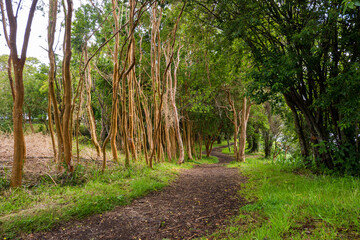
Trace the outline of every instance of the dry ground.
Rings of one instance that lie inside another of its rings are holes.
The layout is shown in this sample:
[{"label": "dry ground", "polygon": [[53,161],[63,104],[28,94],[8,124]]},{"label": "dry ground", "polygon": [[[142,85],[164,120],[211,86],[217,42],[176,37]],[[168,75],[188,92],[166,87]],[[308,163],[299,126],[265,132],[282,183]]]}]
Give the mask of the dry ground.
[{"label": "dry ground", "polygon": [[[40,176],[49,174],[50,175],[54,175],[58,174],[56,163],[54,161],[54,155],[53,155],[51,139],[49,135],[44,135],[40,133],[25,135],[26,149],[26,160],[24,167],[23,184],[30,184],[35,181]],[[5,176],[9,178],[11,166],[13,158],[13,137],[9,134],[0,134],[0,176]],[[100,165],[101,160],[97,158],[95,150],[90,147],[82,147],[80,150],[80,157],[83,165],[88,163],[86,162],[98,162]],[[76,158],[76,148],[72,151]]]}]

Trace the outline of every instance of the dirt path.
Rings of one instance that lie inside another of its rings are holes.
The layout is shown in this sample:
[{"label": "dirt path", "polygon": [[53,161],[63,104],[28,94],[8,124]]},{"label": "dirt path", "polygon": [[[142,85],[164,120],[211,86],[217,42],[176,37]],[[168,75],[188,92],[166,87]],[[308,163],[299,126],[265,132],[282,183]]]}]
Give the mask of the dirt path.
[{"label": "dirt path", "polygon": [[90,217],[80,221],[71,222],[56,228],[51,232],[36,234],[27,237],[27,239],[107,239],[119,239],[123,240],[132,239],[191,239],[197,237],[208,235],[218,228],[225,224],[225,220],[236,213],[240,205],[244,202],[237,193],[240,188],[240,183],[245,181],[245,178],[239,175],[238,169],[227,168],[223,165],[233,160],[227,155],[221,153],[219,149],[214,149],[213,154],[219,158],[218,164],[196,166],[192,169],[182,171],[178,179],[169,186],[158,192],[152,193],[143,198],[135,200],[131,205],[116,208],[115,210],[103,214]]}]

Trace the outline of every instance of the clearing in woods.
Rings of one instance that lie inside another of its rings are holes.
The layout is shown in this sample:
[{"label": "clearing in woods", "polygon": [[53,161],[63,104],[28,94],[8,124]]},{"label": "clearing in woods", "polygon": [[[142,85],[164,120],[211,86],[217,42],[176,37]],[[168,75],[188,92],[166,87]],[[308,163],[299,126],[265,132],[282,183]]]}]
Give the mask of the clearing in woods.
[{"label": "clearing in woods", "polygon": [[220,148],[215,148],[212,155],[219,157],[219,163],[208,165],[200,165],[188,170],[183,170],[177,179],[169,186],[160,191],[151,193],[145,197],[133,201],[131,205],[119,207],[112,211],[103,214],[95,215],[85,219],[71,222],[58,226],[50,232],[32,234],[25,237],[27,239],[141,239],[190,239],[210,234],[225,224],[227,219],[236,213],[241,205],[245,204],[245,200],[239,196],[240,184],[245,182],[246,178],[240,175],[238,168],[227,168],[225,165],[233,160],[231,156],[220,153]]}]

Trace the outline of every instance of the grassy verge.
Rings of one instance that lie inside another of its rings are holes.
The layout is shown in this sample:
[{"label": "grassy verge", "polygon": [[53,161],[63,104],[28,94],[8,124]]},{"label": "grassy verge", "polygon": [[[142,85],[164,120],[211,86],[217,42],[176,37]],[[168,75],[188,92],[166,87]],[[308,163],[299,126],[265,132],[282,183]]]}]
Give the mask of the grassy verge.
[{"label": "grassy verge", "polygon": [[234,148],[232,144],[230,147],[230,151],[231,150],[230,152],[228,147],[226,147],[222,149],[222,153],[228,154],[232,154],[233,156],[234,152]]},{"label": "grassy verge", "polygon": [[230,221],[227,228],[219,231],[213,235],[214,239],[338,239],[360,239],[360,180],[352,177],[316,176],[306,172],[294,173],[283,166],[272,164],[266,160],[260,159],[250,159],[245,163],[231,163],[229,167],[238,167],[249,179],[245,189],[240,192],[250,202],[241,208],[239,214]]},{"label": "grassy verge", "polygon": [[[232,155],[234,155],[234,147],[232,144],[230,147],[230,151],[228,147],[226,147],[222,149],[222,153]],[[263,155],[263,152],[255,152],[249,153],[251,152],[246,152],[246,155],[249,156],[256,156]]]},{"label": "grassy verge", "polygon": [[[221,143],[219,143],[216,141],[214,142],[213,147],[214,149],[216,147],[227,146],[227,140],[222,140]],[[203,147],[205,151],[205,146],[203,146]]]},{"label": "grassy verge", "polygon": [[153,170],[141,164],[133,164],[129,169],[119,166],[109,169],[103,175],[96,169],[90,170],[83,167],[79,166],[73,175],[65,175],[59,176],[55,179],[49,176],[43,176],[40,182],[34,186],[25,188],[2,190],[0,197],[0,239],[13,238],[22,233],[26,233],[45,230],[49,229],[57,223],[76,218],[78,219],[93,214],[99,213],[113,209],[116,206],[129,204],[132,199],[142,196],[151,191],[158,190],[165,186],[176,177],[179,169],[190,168],[195,164],[202,163],[213,163],[218,161],[213,157],[197,161],[188,162],[180,166],[174,163],[164,163],[155,165]]}]

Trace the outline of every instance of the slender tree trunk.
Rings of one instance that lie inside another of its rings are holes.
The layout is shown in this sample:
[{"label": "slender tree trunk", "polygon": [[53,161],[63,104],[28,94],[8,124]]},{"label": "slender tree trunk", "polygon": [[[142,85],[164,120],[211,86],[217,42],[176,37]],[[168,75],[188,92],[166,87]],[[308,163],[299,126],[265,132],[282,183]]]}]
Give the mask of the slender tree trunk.
[{"label": "slender tree trunk", "polygon": [[[111,150],[113,159],[117,162],[118,162],[118,157],[116,145],[117,128],[118,122],[118,118],[117,120],[118,114],[118,87],[119,81],[118,83],[119,73],[119,66],[118,59],[119,45],[120,39],[118,34],[116,34],[115,39],[113,54],[113,97],[111,118],[110,139]],[[117,10],[118,8],[118,4],[116,0],[112,0],[112,4],[114,11],[113,10],[113,15],[115,27],[114,31],[117,32],[119,29],[119,18]]]},{"label": "slender tree trunk", "polygon": [[71,121],[72,115],[71,117],[72,101],[72,83],[70,70],[71,50],[71,33],[72,17],[73,5],[72,0],[67,0],[67,12],[66,14],[64,44],[65,45],[64,50],[63,72],[64,76],[63,75],[64,91],[64,108],[63,123],[64,145],[64,153],[65,161],[69,171],[73,173],[72,154],[72,128]]},{"label": "slender tree trunk", "polygon": [[[16,41],[17,41],[17,18],[14,14],[11,0],[5,0],[8,21],[10,29],[10,36],[7,35],[5,21],[6,23],[6,18],[2,0],[0,2],[2,19],[4,28],[4,32],[7,44],[10,50],[10,57],[13,65],[15,84],[13,92],[14,101],[13,110],[14,145],[14,153],[10,185],[13,187],[20,187],[22,182],[22,177],[23,163],[25,162],[26,152],[23,129],[23,113],[24,95],[23,72],[26,59],[26,55],[31,29],[32,22],[38,0],[33,0],[30,8],[25,31],[23,44],[20,59],[18,56]],[[11,80],[11,70],[9,78]]]},{"label": "slender tree trunk", "polygon": [[245,96],[243,99],[243,105],[241,121],[240,134],[239,152],[240,156],[239,159],[241,162],[245,162],[245,153],[246,139],[246,135],[247,125],[250,113],[251,104],[247,104],[247,99]]},{"label": "slender tree trunk", "polygon": [[272,143],[272,139],[270,135],[271,134],[270,130],[264,130],[263,133],[264,144],[264,148],[265,158],[269,158],[271,154]]},{"label": "slender tree trunk", "polygon": [[53,126],[52,119],[51,103],[51,99],[50,92],[48,92],[48,122],[50,134],[52,142],[53,151],[54,155],[54,161],[56,162],[57,157],[57,153],[55,139]]},{"label": "slender tree trunk", "polygon": [[206,157],[209,157],[210,155],[210,151],[211,153],[210,149],[211,139],[210,137],[206,137],[205,140],[206,155]]},{"label": "slender tree trunk", "polygon": [[175,131],[179,148],[179,156],[178,163],[180,164],[184,162],[184,149],[180,128],[180,121],[176,104],[176,99],[175,99],[177,88],[177,71],[179,66],[180,60],[180,56],[181,46],[179,46],[177,54],[177,60],[175,64],[174,71],[174,82],[171,94],[171,102],[173,111],[174,123]]},{"label": "slender tree trunk", "polygon": [[202,157],[202,152],[203,142],[203,138],[201,134],[199,132],[199,158],[201,161]]},{"label": "slender tree trunk", "polygon": [[122,81],[122,118],[123,136],[124,144],[125,160],[125,164],[127,168],[130,164],[129,156],[130,154],[129,150],[128,131],[127,117],[126,106],[126,80],[125,82],[126,77],[123,76]]},{"label": "slender tree trunk", "polygon": [[211,151],[212,153],[213,143],[215,142],[216,138],[212,136],[209,136],[205,138],[206,155],[208,157],[210,157]]},{"label": "slender tree trunk", "polygon": [[[87,100],[86,101],[86,109],[89,122],[89,126],[91,137],[92,142],[97,152],[97,157],[100,157],[101,152],[101,148],[98,141],[96,133],[96,128],[95,119],[91,104],[91,98],[92,100],[91,93],[92,83],[91,70],[90,65],[88,65],[87,70],[85,74],[85,83]],[[85,46],[84,49],[84,62],[88,62],[87,46]]]},{"label": "slender tree trunk", "polygon": [[[22,125],[23,116],[22,107],[24,100],[24,89],[22,75],[23,74],[22,69],[16,69],[16,66],[14,64],[15,88],[15,99],[13,109],[13,117],[14,139],[14,158],[12,167],[11,182],[11,187],[17,187],[21,186],[22,179],[22,175],[23,163],[25,160],[25,145],[23,132]],[[13,60],[16,65],[17,62]]]},{"label": "slender tree trunk", "polygon": [[177,157],[177,143],[175,130],[174,126],[170,128],[170,132],[171,146],[171,154],[173,158],[173,159]]},{"label": "slender tree trunk", "polygon": [[[134,124],[134,117],[135,119],[134,112],[135,114],[134,107],[135,107],[134,100],[134,82],[136,77],[135,72],[135,67],[134,69],[133,67],[128,76],[128,88],[129,92],[128,96],[129,102],[129,125],[128,129],[129,133],[129,143],[132,155],[133,160],[137,160],[137,154],[135,146],[134,129],[135,129]],[[130,41],[130,52],[128,60],[129,61],[129,65],[133,62],[135,62],[135,44],[134,35],[132,30],[134,26],[134,15],[133,15],[135,8],[136,1],[132,0],[129,1],[130,5],[129,24],[129,34],[131,34]]]},{"label": "slender tree trunk", "polygon": [[234,109],[234,118],[233,122],[234,126],[234,153],[236,161],[240,161],[240,152],[238,148],[238,136],[239,128],[237,120],[238,122],[238,115],[236,111],[236,109]]},{"label": "slender tree trunk", "polygon": [[137,103],[140,120],[140,125],[142,134],[143,146],[146,163],[148,166],[149,162],[147,147],[147,141],[145,129],[143,121],[143,117],[141,109],[140,96],[140,87],[139,83],[137,89],[136,87],[137,92],[136,97],[137,95]]},{"label": "slender tree trunk", "polygon": [[149,146],[149,152],[152,152],[154,148],[153,133],[153,127],[151,119],[151,115],[149,111],[148,104],[147,100],[145,98],[142,102],[142,104],[145,116],[146,127],[147,135]]},{"label": "slender tree trunk", "polygon": [[230,153],[231,153],[230,139],[230,137],[228,136],[226,136],[228,148]]},{"label": "slender tree trunk", "polygon": [[[171,146],[172,144],[170,138],[171,125],[170,127],[168,116],[167,118],[168,113],[165,113],[165,129],[164,129],[166,144],[166,149],[167,153],[168,161],[171,162],[173,157],[172,155]],[[169,110],[165,108],[166,109],[165,111],[169,111]],[[166,102],[167,101],[167,97],[166,96],[165,100],[166,98]],[[166,104],[167,106],[167,103]]]},{"label": "slender tree trunk", "polygon": [[266,158],[270,158],[273,141],[273,135],[272,130],[273,122],[272,115],[271,106],[269,102],[265,102],[264,104],[264,108],[267,116],[269,127],[269,129],[265,130],[263,130],[264,146],[265,159]]},{"label": "slender tree trunk", "polygon": [[84,82],[83,79],[81,79],[79,85],[80,83],[80,89],[79,94],[80,94],[79,98],[78,107],[76,115],[76,121],[75,119],[76,124],[75,129],[76,138],[76,142],[77,160],[77,164],[81,163],[80,162],[80,157],[79,140],[80,122],[80,116],[82,100],[83,97],[82,96]]},{"label": "slender tree trunk", "polygon": [[[192,160],[193,159],[192,155],[191,144],[191,123],[189,118],[187,120],[186,126],[187,142],[187,147],[188,159]],[[186,116],[189,117],[188,115]]]},{"label": "slender tree trunk", "polygon": [[239,114],[235,106],[235,104],[233,100],[230,95],[230,92],[227,92],[228,101],[231,108],[231,110],[233,113],[233,119],[231,120],[234,126],[234,154],[236,161],[240,161],[240,151],[238,148],[238,142],[237,144],[238,138],[239,129],[238,122]]},{"label": "slender tree trunk", "polygon": [[55,34],[57,14],[58,0],[51,0],[49,6],[49,15],[48,38],[48,55],[50,64],[49,65],[49,72],[48,76],[49,86],[49,94],[50,98],[53,108],[54,114],[54,118],[56,129],[57,140],[58,148],[58,152],[57,159],[59,170],[61,167],[62,159],[64,155],[64,144],[63,131],[60,117],[60,113],[56,96],[55,91],[55,75],[56,75],[55,71],[56,67],[55,56],[53,49]]},{"label": "slender tree trunk", "polygon": [[[165,133],[166,146],[167,154],[169,162],[171,162],[173,157],[172,154],[171,147],[172,149],[172,144],[176,144],[175,142],[171,143],[170,136],[170,131],[172,123],[173,117],[172,118],[173,113],[171,110],[172,105],[171,104],[172,84],[171,67],[169,67],[167,72],[165,73],[166,83],[166,90],[164,98],[164,105],[163,109],[164,115],[165,129],[164,133]],[[170,62],[170,55],[172,51],[171,46],[169,43],[166,48],[164,50],[164,54],[167,66]]]},{"label": "slender tree trunk", "polygon": [[194,156],[196,159],[196,154],[195,141],[195,137],[196,139],[195,134],[192,134],[191,140],[191,144],[192,156]]},{"label": "slender tree trunk", "polygon": [[32,133],[34,134],[35,132],[34,128],[32,124],[31,110],[27,105],[28,113],[28,120],[30,127]]}]

